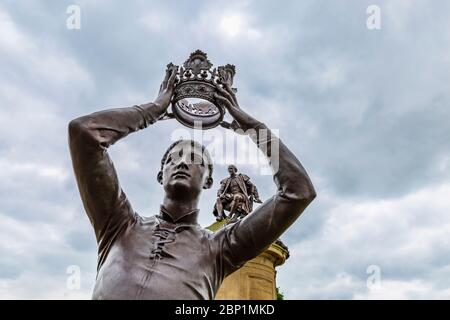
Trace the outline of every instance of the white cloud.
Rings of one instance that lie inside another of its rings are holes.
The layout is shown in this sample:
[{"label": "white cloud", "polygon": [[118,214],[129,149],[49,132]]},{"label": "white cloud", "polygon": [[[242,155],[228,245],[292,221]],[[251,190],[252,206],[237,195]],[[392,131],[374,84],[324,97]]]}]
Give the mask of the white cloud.
[{"label": "white cloud", "polygon": [[33,175],[37,175],[41,178],[51,180],[48,182],[54,183],[58,183],[66,181],[68,177],[71,172],[68,172],[66,168],[55,166],[51,166],[44,164],[29,162],[17,163],[19,162],[10,162],[9,160],[0,158],[0,167],[3,169],[0,173],[0,179],[7,180],[17,178],[17,176],[22,175],[28,176]]},{"label": "white cloud", "polygon": [[[290,247],[291,257],[280,272],[281,278],[280,285],[288,287],[287,297],[292,299],[301,298],[364,298],[384,297],[388,299],[440,298],[450,298],[449,282],[442,289],[440,279],[434,279],[431,275],[450,270],[450,261],[441,255],[448,255],[450,246],[450,218],[447,214],[450,210],[450,183],[419,190],[400,198],[388,200],[355,200],[329,199],[335,204],[329,212],[323,227],[319,233]],[[378,265],[381,270],[382,287],[370,290],[366,286],[366,270],[369,265]],[[302,279],[295,285],[287,285],[292,277]],[[442,258],[440,265],[434,263]],[[404,279],[396,279],[399,275]]]},{"label": "white cloud", "polygon": [[385,281],[379,286],[373,288],[362,294],[356,294],[354,298],[357,299],[388,300],[422,299],[449,299],[450,295],[450,289],[436,290],[431,283],[424,282],[420,280],[413,280],[411,281]]},{"label": "white cloud", "polygon": [[[10,217],[4,215],[0,215],[1,224],[0,227],[0,248],[1,252],[10,251],[9,254],[26,255],[31,255],[35,254],[35,248],[45,248],[54,243],[59,243],[63,238],[62,230],[58,230],[57,226],[46,223],[33,223],[25,224]],[[11,241],[11,239],[15,239],[15,241]]]},{"label": "white cloud", "polygon": [[261,32],[256,28],[251,26],[249,21],[252,17],[244,15],[241,13],[237,13],[231,12],[229,13],[225,12],[222,16],[219,23],[219,29],[223,35],[229,38],[233,38],[237,36],[248,38],[254,40],[259,40],[262,36]]},{"label": "white cloud", "polygon": [[[41,84],[45,83],[47,87],[56,90],[63,90],[70,92],[75,84],[77,89],[92,90],[94,83],[89,73],[63,48],[54,42],[51,37],[34,38],[28,35],[15,24],[8,13],[0,6],[0,28],[2,31],[2,36],[0,39],[0,46],[4,51],[5,60],[13,63],[4,67],[12,68],[12,72],[19,70],[24,70],[28,79]],[[11,77],[6,78],[5,72],[0,80],[10,84]]]},{"label": "white cloud", "polygon": [[30,270],[25,271],[21,276],[15,279],[0,280],[0,299],[10,300],[17,299],[28,299],[33,300],[37,299],[50,300],[88,300],[92,295],[93,283],[84,280],[84,278],[91,279],[96,275],[82,273],[82,284],[80,289],[72,289],[68,288],[67,283],[68,274],[65,274],[65,270],[61,269],[58,275],[53,274],[37,273]]},{"label": "white cloud", "polygon": [[153,11],[145,14],[140,18],[140,22],[149,30],[152,32],[156,33],[161,32],[166,32],[169,27],[171,23],[171,16],[161,11]]},{"label": "white cloud", "polygon": [[2,37],[0,37],[0,47],[4,50],[8,50],[21,52],[25,52],[30,46],[27,40],[27,37],[18,31],[11,18],[0,6],[0,27],[2,31]]}]

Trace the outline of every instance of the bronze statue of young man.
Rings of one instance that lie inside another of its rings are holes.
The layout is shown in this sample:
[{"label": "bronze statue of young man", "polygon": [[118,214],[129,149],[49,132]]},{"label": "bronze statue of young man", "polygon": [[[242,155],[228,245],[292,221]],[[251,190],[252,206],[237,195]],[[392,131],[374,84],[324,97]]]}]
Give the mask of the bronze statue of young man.
[{"label": "bronze statue of young man", "polygon": [[225,218],[227,218],[224,210],[229,211],[229,222],[233,222],[244,217],[253,210],[253,202],[262,203],[259,196],[256,186],[252,183],[247,175],[243,174],[237,174],[237,167],[233,164],[228,166],[229,177],[222,180],[217,195],[216,203],[214,207],[213,213],[216,217],[216,221],[221,221]]},{"label": "bronze statue of young man", "polygon": [[[157,178],[165,192],[159,215],[144,218],[135,212],[120,186],[116,172],[107,151],[108,147],[133,132],[146,128],[161,119],[169,105],[174,89],[175,73],[169,70],[161,86],[159,95],[154,102],[138,106],[101,111],[72,120],[69,125],[69,141],[74,170],[83,204],[94,229],[98,245],[98,271],[93,295],[93,299],[213,299],[225,277],[262,252],[284,232],[299,216],[315,197],[314,188],[306,172],[298,160],[283,143],[279,141],[279,166],[273,177],[278,189],[276,194],[245,218],[213,233],[201,228],[197,222],[198,202],[202,190],[212,186],[212,164],[208,154],[200,144],[187,141],[175,142],[164,155]],[[231,88],[227,85],[223,88],[217,84],[216,99],[224,104],[233,118],[232,129],[259,129],[267,127],[241,109]],[[263,139],[257,134],[251,134],[250,138],[269,156],[271,151],[271,142],[278,138],[269,132],[269,139]],[[188,161],[199,156],[202,161]],[[193,146],[188,153],[186,146]]]}]

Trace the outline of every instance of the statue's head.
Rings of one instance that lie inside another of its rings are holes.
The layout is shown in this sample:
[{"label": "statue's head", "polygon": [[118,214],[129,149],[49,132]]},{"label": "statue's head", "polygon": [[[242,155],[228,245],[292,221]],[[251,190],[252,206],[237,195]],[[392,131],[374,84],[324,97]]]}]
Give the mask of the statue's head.
[{"label": "statue's head", "polygon": [[230,175],[232,175],[236,174],[237,170],[237,167],[236,166],[231,164],[231,165],[228,166],[228,171]]},{"label": "statue's head", "polygon": [[178,140],[171,145],[165,153],[161,161],[161,169],[158,174],[157,179],[160,184],[162,184],[166,193],[174,198],[197,198],[203,189],[209,189],[212,185],[213,181],[212,177],[213,167],[210,155],[207,149],[201,144],[193,140]]}]

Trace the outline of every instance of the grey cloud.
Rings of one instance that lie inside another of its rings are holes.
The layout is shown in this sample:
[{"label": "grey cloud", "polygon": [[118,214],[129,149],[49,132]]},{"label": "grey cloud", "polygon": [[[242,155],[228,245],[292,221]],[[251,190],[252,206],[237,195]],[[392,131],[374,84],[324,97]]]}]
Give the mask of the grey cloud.
[{"label": "grey cloud", "polygon": [[[82,12],[82,30],[72,31],[65,29],[66,7],[73,2],[27,2],[7,1],[0,6],[25,41],[19,41],[0,54],[0,163],[9,167],[0,176],[0,213],[23,224],[46,222],[62,232],[61,244],[46,243],[55,249],[54,254],[42,249],[26,260],[11,251],[6,252],[11,258],[0,262],[0,279],[15,278],[8,286],[24,286],[14,291],[16,296],[29,297],[35,289],[44,287],[27,285],[30,278],[47,278],[68,264],[80,264],[88,275],[95,275],[95,241],[76,189],[67,148],[66,125],[72,118],[105,108],[126,106],[149,101],[156,95],[167,62],[182,63],[190,52],[198,48],[205,50],[214,64],[233,63],[237,66],[236,84],[241,105],[271,127],[280,129],[280,137],[299,157],[314,180],[319,196],[282,238],[293,249],[293,256],[279,272],[280,284],[290,298],[352,298],[366,295],[365,268],[374,262],[382,265],[387,280],[410,282],[420,279],[438,293],[445,291],[448,275],[447,243],[443,236],[436,236],[432,247],[425,236],[416,241],[426,243],[425,249],[403,250],[410,231],[394,221],[374,221],[374,229],[387,232],[372,232],[358,225],[360,219],[344,221],[337,219],[339,204],[350,201],[349,211],[362,203],[393,200],[448,182],[450,154],[447,139],[450,134],[448,119],[450,61],[447,56],[450,48],[449,21],[444,13],[450,10],[447,1],[379,2],[382,12],[382,31],[368,31],[365,24],[368,0],[350,4],[345,1],[310,1],[278,3],[274,1],[233,1],[224,3],[196,2],[194,12],[192,2],[109,2],[79,1]],[[173,121],[157,124],[148,131],[133,134],[110,150],[122,184],[136,211],[144,216],[156,213],[164,192],[155,179],[161,156],[170,142],[170,135],[179,125]],[[449,222],[441,213],[439,220],[404,206],[397,219],[415,218],[407,223],[414,230],[421,225],[430,232]],[[219,180],[226,175],[226,165],[217,163],[214,174],[215,186],[202,195],[200,223],[205,226],[212,222],[211,210]],[[243,164],[239,170],[250,173],[265,200],[276,191],[271,176],[261,176],[249,166]],[[236,34],[225,34],[221,19],[236,16],[241,25]],[[64,274],[59,274],[52,283],[59,288],[49,295],[69,297],[64,290]],[[358,241],[337,241],[352,229]],[[23,264],[30,266],[21,272],[12,270]],[[334,239],[324,237],[335,227]],[[89,299],[88,284],[81,295]]]}]

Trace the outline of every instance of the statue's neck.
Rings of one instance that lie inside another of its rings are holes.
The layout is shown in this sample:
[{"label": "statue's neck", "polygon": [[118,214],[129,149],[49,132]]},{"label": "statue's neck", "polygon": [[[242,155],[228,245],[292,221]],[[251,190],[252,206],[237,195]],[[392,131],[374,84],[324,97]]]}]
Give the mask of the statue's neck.
[{"label": "statue's neck", "polygon": [[198,208],[198,198],[194,199],[186,199],[182,200],[176,199],[172,199],[166,195],[163,201],[162,207],[166,213],[170,216],[174,223],[175,222],[188,218],[189,222],[197,222]]}]

